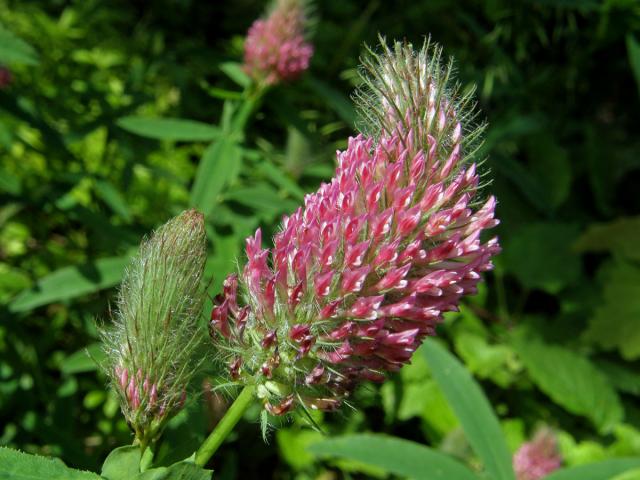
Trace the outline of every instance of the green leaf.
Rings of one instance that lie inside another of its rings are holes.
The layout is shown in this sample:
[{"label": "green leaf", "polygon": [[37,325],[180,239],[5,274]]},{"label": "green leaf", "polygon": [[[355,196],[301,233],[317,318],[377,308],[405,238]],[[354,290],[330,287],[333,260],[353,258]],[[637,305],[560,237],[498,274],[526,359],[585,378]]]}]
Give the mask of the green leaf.
[{"label": "green leaf", "polygon": [[40,456],[31,455],[4,447],[0,447],[0,478],[8,480],[40,480],[44,479],[53,480],[100,480],[100,476],[94,473],[77,470],[66,467],[63,462],[58,459],[54,459]]},{"label": "green leaf", "polygon": [[602,371],[607,377],[613,386],[620,391],[634,395],[640,395],[640,374],[639,372],[621,364],[611,362],[604,360],[597,360],[597,368]]},{"label": "green leaf", "polygon": [[496,173],[510,180],[521,196],[525,199],[542,214],[548,214],[549,209],[545,199],[546,195],[543,187],[535,176],[524,166],[510,155],[503,155],[491,161],[492,168],[495,166]]},{"label": "green leaf", "polygon": [[189,461],[183,461],[178,463],[174,464],[169,467],[162,467],[148,470],[134,477],[128,477],[132,480],[210,480],[212,477],[212,471],[201,468]]},{"label": "green leaf", "polygon": [[15,175],[11,174],[1,167],[0,168],[0,190],[15,196],[19,195],[22,189],[20,177]]},{"label": "green leaf", "polygon": [[61,372],[68,374],[73,374],[93,371],[97,370],[100,363],[105,357],[105,354],[100,343],[96,342],[68,356],[61,362],[60,367]]},{"label": "green leaf", "polygon": [[186,406],[172,418],[168,422],[162,434],[162,440],[155,452],[154,464],[160,466],[167,466],[182,460],[197,450],[204,440],[207,431],[201,427],[207,423],[207,418],[204,409],[204,402],[188,402]]},{"label": "green leaf", "polygon": [[573,283],[579,278],[581,271],[580,259],[569,247],[578,235],[578,229],[575,225],[556,223],[534,223],[522,227],[504,242],[502,259],[506,270],[516,276],[522,285],[527,288],[534,289],[538,288],[551,293],[557,293],[566,286]]},{"label": "green leaf", "polygon": [[625,218],[619,218],[609,223],[592,225],[579,237],[574,246],[579,252],[613,252],[625,258],[632,260],[640,260],[640,250],[637,245],[640,245],[640,217],[627,217]]},{"label": "green leaf", "polygon": [[214,126],[204,123],[191,120],[175,118],[151,118],[145,117],[127,116],[117,120],[116,124],[120,127],[130,132],[143,137],[161,140],[182,141],[210,141],[220,137],[220,130]]},{"label": "green leaf", "polygon": [[8,30],[0,24],[0,64],[4,64],[9,65],[13,64],[36,65],[39,63],[38,56],[35,50],[31,46]]},{"label": "green leaf", "polygon": [[192,206],[198,209],[207,216],[212,213],[219,195],[227,184],[237,176],[242,156],[242,150],[235,142],[228,137],[224,137],[208,147],[204,153],[198,168],[192,189],[190,202]]},{"label": "green leaf", "polygon": [[282,459],[295,470],[302,470],[311,466],[314,461],[314,457],[308,450],[308,446],[325,438],[322,433],[314,430],[306,429],[279,429],[276,433],[276,438],[280,454]]},{"label": "green leaf", "polygon": [[260,170],[268,179],[291,195],[299,200],[304,200],[305,193],[294,180],[293,180],[284,172],[279,168],[275,166],[266,159],[262,159],[259,165]]},{"label": "green leaf", "polygon": [[356,114],[352,102],[340,92],[334,89],[324,82],[316,78],[309,76],[307,80],[308,85],[314,93],[326,101],[326,102],[342,119],[346,123],[351,127],[355,125],[356,121]]},{"label": "green leaf", "polygon": [[211,86],[207,81],[203,80],[200,83],[200,87],[204,89],[210,96],[223,100],[242,100],[243,96],[242,92],[228,90],[216,87]]},{"label": "green leaf", "polygon": [[107,457],[102,467],[101,476],[108,480],[128,480],[133,478],[140,473],[140,468],[141,452],[139,446],[123,446],[111,451]]},{"label": "green leaf", "polygon": [[522,331],[513,337],[514,346],[522,361],[536,385],[559,405],[572,413],[585,416],[602,432],[607,432],[623,419],[623,410],[617,394],[605,377],[588,359],[572,351],[562,347],[543,343],[540,339],[534,338]]},{"label": "green leaf", "polygon": [[634,360],[640,357],[640,269],[630,264],[620,262],[611,265],[604,269],[604,286],[603,299],[599,304],[589,322],[588,328],[584,335],[586,340],[592,341],[606,350],[617,349],[626,360]]},{"label": "green leaf", "polygon": [[[412,359],[411,363],[403,367],[400,372],[402,388],[401,392],[396,392],[392,394],[401,393],[398,399],[387,398],[392,401],[394,410],[386,412],[396,414],[399,420],[404,421],[416,416],[421,417],[426,425],[439,436],[443,437],[454,429],[459,426],[459,422],[437,383],[432,377],[425,358],[416,354]],[[394,390],[393,383],[384,384]],[[395,410],[397,401],[397,413]]]},{"label": "green leaf", "polygon": [[353,460],[382,469],[393,474],[414,479],[434,480],[438,479],[477,480],[478,478],[473,472],[453,458],[417,443],[398,438],[381,435],[369,434],[355,434],[330,439],[313,444],[307,449],[317,456],[342,458]]},{"label": "green leaf", "polygon": [[579,466],[560,470],[553,473],[545,477],[544,480],[611,480],[613,476],[623,473],[626,471],[640,466],[640,458],[618,458]]},{"label": "green leaf", "polygon": [[512,349],[507,345],[501,344],[491,345],[485,336],[472,332],[461,330],[454,338],[455,347],[457,352],[464,361],[468,369],[480,378],[485,379],[490,379],[503,388],[507,387],[513,381],[515,368],[514,361],[515,355]]},{"label": "green leaf", "polygon": [[498,420],[481,388],[461,363],[452,355],[435,341],[429,338],[419,350],[426,359],[433,376],[438,383],[460,422],[467,438],[472,447],[483,463],[487,472],[494,480],[514,480],[511,455],[508,449]]},{"label": "green leaf", "polygon": [[568,151],[556,142],[552,135],[546,134],[534,135],[528,143],[528,154],[530,158],[530,169],[533,178],[537,180],[543,194],[541,198],[548,209],[553,209],[559,206],[566,200],[570,193],[572,174]]},{"label": "green leaf", "polygon": [[219,65],[221,71],[226,74],[229,78],[239,85],[246,88],[252,83],[251,79],[244,71],[239,63],[233,62],[224,62]]},{"label": "green leaf", "polygon": [[8,308],[13,312],[24,312],[46,304],[68,300],[116,285],[120,280],[129,260],[128,256],[103,258],[91,263],[80,266],[64,267],[40,279],[34,287],[19,294],[12,302]]},{"label": "green leaf", "polygon": [[616,476],[616,477],[611,480],[640,480],[640,468],[632,470],[631,470]]},{"label": "green leaf", "polygon": [[132,215],[126,202],[118,190],[109,182],[105,180],[95,180],[95,190],[96,192],[108,206],[126,222],[130,222],[132,218]]},{"label": "green leaf", "polygon": [[225,200],[233,200],[241,204],[256,210],[269,216],[272,216],[281,213],[289,213],[297,208],[298,203],[289,199],[282,198],[273,188],[264,184],[260,184],[254,186],[234,189],[225,194]]},{"label": "green leaf", "polygon": [[398,409],[398,419],[403,420],[407,420],[412,416],[420,416],[428,427],[434,432],[442,438],[459,426],[459,422],[437,382],[431,379],[418,383],[411,383],[404,385],[403,394]]},{"label": "green leaf", "polygon": [[627,51],[632,72],[634,76],[640,93],[640,45],[631,33],[626,36]]}]

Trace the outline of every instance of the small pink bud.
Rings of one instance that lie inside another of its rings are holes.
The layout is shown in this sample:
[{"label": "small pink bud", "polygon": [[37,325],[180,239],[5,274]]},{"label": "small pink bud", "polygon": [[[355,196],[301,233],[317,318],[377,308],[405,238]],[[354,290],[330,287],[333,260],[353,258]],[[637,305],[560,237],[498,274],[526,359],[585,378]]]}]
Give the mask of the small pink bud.
[{"label": "small pink bud", "polygon": [[134,388],[132,401],[131,401],[133,409],[138,409],[140,406],[140,395],[139,390],[138,388]]},{"label": "small pink bud", "polygon": [[315,290],[316,294],[320,297],[325,297],[330,294],[331,289],[331,285],[334,275],[333,271],[330,270],[326,272],[318,274],[315,279]]},{"label": "small pink bud", "polygon": [[342,292],[345,294],[358,292],[362,289],[365,280],[371,269],[371,267],[367,265],[353,269],[347,270],[343,273],[342,288]]},{"label": "small pink bud", "polygon": [[311,385],[319,383],[323,376],[325,370],[323,364],[318,364],[305,378],[305,382],[307,385]]},{"label": "small pink bud", "polygon": [[370,234],[374,239],[382,238],[390,232],[393,219],[394,210],[393,208],[389,208],[371,220]]},{"label": "small pink bud", "polygon": [[384,298],[383,294],[375,296],[358,298],[349,311],[350,315],[357,318],[372,320],[377,318],[377,312]]},{"label": "small pink bud", "polygon": [[342,299],[338,299],[331,302],[321,309],[320,314],[320,318],[325,319],[331,318],[335,316],[337,311],[339,307],[342,302]]},{"label": "small pink bud", "polygon": [[362,228],[366,220],[366,215],[361,215],[356,217],[355,217],[348,221],[344,230],[344,238],[347,243],[352,244],[359,240],[358,239],[361,233]]},{"label": "small pink bud", "polygon": [[390,269],[386,275],[379,281],[375,288],[376,290],[380,291],[384,291],[394,289],[402,289],[406,287],[408,282],[404,279],[411,268],[411,264],[403,265],[405,266]]},{"label": "small pink bud", "polygon": [[213,327],[224,336],[229,339],[230,333],[228,322],[228,301],[224,299],[223,303],[213,308],[211,314],[211,326]]},{"label": "small pink bud", "polygon": [[151,387],[151,391],[149,397],[149,408],[153,408],[156,404],[158,398],[158,394],[157,385],[155,382]]},{"label": "small pink bud", "polygon": [[133,401],[134,395],[136,391],[136,386],[134,377],[131,377],[126,392],[127,396],[130,401]]},{"label": "small pink bud", "polygon": [[323,247],[320,254],[319,262],[321,266],[326,267],[330,267],[335,259],[335,254],[337,250],[339,243],[337,239],[336,240],[332,240],[326,243]]},{"label": "small pink bud", "polygon": [[264,349],[269,349],[277,340],[277,334],[275,330],[271,330],[264,336],[261,342],[261,347]]},{"label": "small pink bud", "polygon": [[232,379],[236,379],[239,377],[240,369],[242,364],[242,360],[240,357],[236,357],[231,363],[229,367],[229,369],[230,375]]},{"label": "small pink bud", "polygon": [[289,289],[289,293],[288,304],[291,309],[294,309],[300,302],[302,298],[304,291],[304,284],[301,280],[294,288]]},{"label": "small pink bud", "polygon": [[398,228],[398,234],[402,236],[408,235],[409,233],[413,232],[416,227],[420,221],[422,217],[422,212],[419,206],[413,208],[405,211],[399,215]]},{"label": "small pink bud", "polygon": [[307,336],[310,332],[310,326],[302,324],[298,324],[293,326],[290,330],[289,336],[292,340],[296,341],[300,341]]},{"label": "small pink bud", "polygon": [[128,372],[126,368],[121,368],[121,371],[119,376],[119,380],[120,386],[123,391],[127,388],[128,380]]},{"label": "small pink bud", "polygon": [[329,338],[333,340],[341,340],[351,335],[355,328],[355,323],[351,322],[345,322],[340,327],[333,331],[329,334]]},{"label": "small pink bud", "polygon": [[281,402],[275,406],[268,402],[265,403],[265,409],[273,415],[282,415],[290,411],[293,406],[294,397],[293,395],[289,395]]},{"label": "small pink bud", "polygon": [[344,261],[345,267],[357,267],[361,266],[365,255],[371,243],[369,240],[367,240],[348,247],[345,254],[345,259]]}]

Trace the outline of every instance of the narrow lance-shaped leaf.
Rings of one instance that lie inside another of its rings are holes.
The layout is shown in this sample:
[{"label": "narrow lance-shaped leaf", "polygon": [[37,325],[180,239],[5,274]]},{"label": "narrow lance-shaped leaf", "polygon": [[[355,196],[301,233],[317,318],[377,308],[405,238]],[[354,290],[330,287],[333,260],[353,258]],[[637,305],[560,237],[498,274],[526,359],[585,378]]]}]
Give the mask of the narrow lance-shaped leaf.
[{"label": "narrow lance-shaped leaf", "polygon": [[5,64],[9,65],[13,64],[36,65],[39,63],[37,54],[33,47],[5,28],[0,23],[0,64]]},{"label": "narrow lance-shaped leaf", "polygon": [[380,435],[364,434],[354,434],[327,440],[311,445],[308,449],[317,456],[333,457],[353,460],[382,469],[389,473],[418,480],[436,480],[440,479],[475,480],[479,478],[469,469],[453,458],[417,443],[398,438]]},{"label": "narrow lance-shaped leaf", "polygon": [[204,153],[198,168],[192,189],[190,202],[193,207],[197,208],[207,216],[214,209],[217,198],[227,184],[237,175],[242,156],[242,149],[232,140],[226,137],[210,145]]},{"label": "narrow lance-shaped leaf", "polygon": [[74,374],[98,370],[97,369],[103,360],[104,360],[105,356],[100,343],[96,342],[70,355],[63,360],[60,365],[60,370],[66,374]]},{"label": "narrow lance-shaped leaf", "polygon": [[438,383],[460,422],[470,444],[483,463],[487,472],[496,480],[515,480],[511,462],[511,456],[505,441],[499,422],[486,397],[480,387],[460,362],[436,342],[432,340],[427,340],[421,350],[428,363],[433,376]]},{"label": "narrow lance-shaped leaf", "polygon": [[126,222],[131,222],[132,216],[126,201],[118,190],[109,182],[105,180],[97,180],[95,183],[95,188],[96,192],[108,206]]},{"label": "narrow lance-shaped leaf", "polygon": [[356,121],[356,115],[355,110],[351,102],[345,96],[317,78],[310,77],[307,82],[308,85],[313,92],[326,101],[329,106],[340,116],[342,120],[350,126],[354,125]]},{"label": "narrow lance-shaped leaf", "polygon": [[640,93],[640,45],[633,35],[628,34],[626,38],[627,46],[627,50],[631,69],[637,83],[639,91]]},{"label": "narrow lance-shaped leaf", "polygon": [[220,137],[220,131],[217,127],[204,123],[192,120],[173,118],[150,118],[131,116],[127,116],[117,120],[116,124],[123,129],[140,136],[161,140],[184,141],[210,141]]},{"label": "narrow lance-shaped leaf", "polygon": [[10,305],[9,309],[14,312],[20,312],[27,311],[46,304],[68,300],[114,286],[120,281],[126,264],[128,260],[128,256],[99,259],[93,263],[77,266],[65,267],[49,274],[38,281],[36,286],[19,294]]},{"label": "narrow lance-shaped leaf", "polygon": [[579,466],[560,470],[549,475],[543,480],[611,480],[614,476],[625,472],[631,469],[640,467],[640,458],[619,458]]},{"label": "narrow lance-shaped leaf", "polygon": [[220,70],[228,76],[232,80],[240,86],[247,87],[251,84],[251,80],[247,74],[243,70],[241,65],[235,62],[225,62],[219,65]]}]

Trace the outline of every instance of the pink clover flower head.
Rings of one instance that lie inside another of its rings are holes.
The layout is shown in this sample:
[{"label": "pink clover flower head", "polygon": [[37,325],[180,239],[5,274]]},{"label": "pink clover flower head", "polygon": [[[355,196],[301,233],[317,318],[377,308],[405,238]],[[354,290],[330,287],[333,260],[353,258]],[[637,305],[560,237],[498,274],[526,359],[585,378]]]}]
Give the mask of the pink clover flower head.
[{"label": "pink clover flower head", "polygon": [[305,40],[305,28],[307,21],[303,6],[299,0],[277,0],[274,8],[267,17],[256,20],[249,29],[245,43],[244,62],[244,69],[254,80],[263,82],[268,85],[293,80],[300,76],[309,66],[310,60],[313,54],[313,46]]},{"label": "pink clover flower head", "polygon": [[537,480],[542,478],[560,468],[562,463],[562,458],[559,453],[556,438],[552,430],[545,428],[537,432],[532,440],[523,444],[514,455],[513,460],[513,466],[518,480]]},{"label": "pink clover flower head", "polygon": [[[380,381],[407,362],[426,336],[433,335],[445,312],[457,310],[462,296],[475,293],[481,272],[491,269],[491,257],[499,251],[497,237],[482,241],[481,233],[499,223],[494,217],[495,197],[482,198],[478,190],[479,175],[471,157],[477,130],[465,135],[468,97],[460,97],[444,83],[448,75],[439,62],[439,50],[426,45],[418,52],[398,42],[394,51],[387,49],[368,60],[366,100],[370,117],[369,132],[349,139],[346,150],[337,152],[338,165],[333,179],[305,198],[304,205],[283,220],[281,230],[275,235],[272,248],[264,248],[261,229],[246,240],[247,263],[240,274],[229,276],[211,314],[210,332],[220,351],[229,353],[226,359],[230,377],[240,384],[254,384],[267,412],[284,414],[296,407],[326,410],[336,409],[361,381]],[[383,75],[391,70],[395,76],[390,81]]]}]

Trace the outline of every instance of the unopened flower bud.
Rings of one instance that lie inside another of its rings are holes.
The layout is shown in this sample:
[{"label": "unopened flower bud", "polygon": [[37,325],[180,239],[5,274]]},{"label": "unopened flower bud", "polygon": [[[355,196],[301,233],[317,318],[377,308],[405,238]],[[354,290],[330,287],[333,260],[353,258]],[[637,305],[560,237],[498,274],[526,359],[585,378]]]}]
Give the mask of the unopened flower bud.
[{"label": "unopened flower bud", "polygon": [[187,388],[201,361],[195,353],[201,345],[202,332],[198,326],[198,318],[202,311],[205,296],[201,283],[206,256],[206,241],[203,216],[194,209],[183,213],[160,228],[141,244],[140,251],[126,270],[119,293],[113,325],[104,329],[102,333],[107,360],[107,371],[120,398],[122,410],[139,443],[145,446],[159,435],[167,420],[183,407],[185,401]]}]

